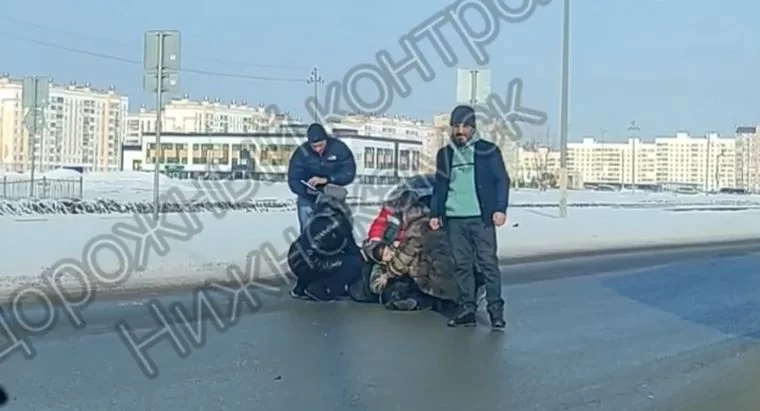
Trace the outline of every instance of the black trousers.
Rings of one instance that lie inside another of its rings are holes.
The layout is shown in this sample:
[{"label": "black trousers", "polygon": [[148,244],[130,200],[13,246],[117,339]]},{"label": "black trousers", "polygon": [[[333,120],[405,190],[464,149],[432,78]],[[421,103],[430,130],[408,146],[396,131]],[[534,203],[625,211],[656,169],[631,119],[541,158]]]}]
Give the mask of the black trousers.
[{"label": "black trousers", "polygon": [[326,271],[316,270],[306,270],[296,275],[297,281],[296,288],[304,289],[310,286],[322,288],[326,290],[331,290],[329,294],[333,297],[341,297],[347,295],[347,289],[348,285],[354,282],[361,274],[363,266],[363,262],[360,254],[352,250],[336,258],[341,260],[341,264],[337,267]]},{"label": "black trousers", "polygon": [[448,217],[445,222],[444,226],[451,248],[455,265],[455,275],[460,294],[459,305],[476,307],[476,280],[475,265],[482,274],[486,289],[486,299],[489,307],[501,307],[505,304],[502,295],[502,284],[497,255],[497,243],[495,227],[491,225],[486,225],[481,217],[452,218]]},{"label": "black trousers", "polygon": [[441,312],[448,311],[454,308],[449,301],[445,301],[435,297],[423,293],[411,278],[406,276],[392,279],[383,291],[380,299],[387,308],[397,310],[392,303],[408,299],[412,299],[416,301],[416,306],[413,310],[432,310]]}]

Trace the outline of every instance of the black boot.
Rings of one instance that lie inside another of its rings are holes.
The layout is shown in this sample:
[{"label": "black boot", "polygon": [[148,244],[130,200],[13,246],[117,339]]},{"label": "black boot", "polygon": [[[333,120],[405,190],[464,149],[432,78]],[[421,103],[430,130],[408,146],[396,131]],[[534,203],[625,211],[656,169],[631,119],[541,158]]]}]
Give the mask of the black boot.
[{"label": "black boot", "polygon": [[506,322],[504,318],[504,309],[502,304],[486,307],[489,315],[492,330],[499,331],[504,331],[506,328]]},{"label": "black boot", "polygon": [[476,326],[476,309],[469,305],[464,305],[459,308],[454,315],[448,322],[447,325],[450,327],[457,327],[459,326],[472,327]]},{"label": "black boot", "polygon": [[292,298],[308,300],[310,298],[305,294],[306,285],[301,279],[297,280],[296,284],[292,290],[291,289],[290,295]]}]

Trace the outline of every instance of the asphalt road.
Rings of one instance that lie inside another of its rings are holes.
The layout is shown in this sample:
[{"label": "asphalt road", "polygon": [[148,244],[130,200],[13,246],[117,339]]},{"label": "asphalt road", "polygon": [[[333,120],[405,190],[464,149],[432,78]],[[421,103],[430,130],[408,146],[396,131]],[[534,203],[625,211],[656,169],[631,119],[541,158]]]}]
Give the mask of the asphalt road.
[{"label": "asphalt road", "polygon": [[[151,296],[97,302],[84,311],[87,327],[75,331],[64,318],[49,333],[29,339],[37,355],[27,360],[18,350],[1,363],[0,383],[11,397],[7,410],[270,410],[490,410],[649,410],[728,409],[740,411],[759,402],[754,385],[744,378],[757,380],[760,348],[760,245],[732,249],[707,249],[584,258],[570,261],[515,265],[506,267],[509,332],[491,333],[485,325],[474,329],[448,329],[442,316],[431,312],[392,313],[375,306],[346,302],[318,304],[269,295],[262,296],[257,312],[244,312],[232,326],[228,316],[219,316],[224,332],[213,329],[211,316],[199,347],[190,344],[196,321],[175,320],[172,327],[187,355],[181,359],[168,337],[159,340],[145,352],[155,363],[156,378],[148,379],[115,329],[117,321],[125,321],[139,337],[160,329],[148,308],[150,298],[166,307],[178,302],[192,311],[193,294]],[[26,307],[24,312],[30,319],[41,319],[40,308]],[[214,299],[223,312],[230,297],[219,294]],[[11,324],[17,336],[27,336]]]}]

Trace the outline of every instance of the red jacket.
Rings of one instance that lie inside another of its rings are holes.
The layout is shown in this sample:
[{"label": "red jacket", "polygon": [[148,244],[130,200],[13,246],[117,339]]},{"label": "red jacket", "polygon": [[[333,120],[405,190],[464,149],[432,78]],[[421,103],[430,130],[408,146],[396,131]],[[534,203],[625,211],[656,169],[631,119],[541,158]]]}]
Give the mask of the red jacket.
[{"label": "red jacket", "polygon": [[[392,216],[393,214],[392,210],[384,207],[370,225],[368,235],[369,240],[381,240],[386,229],[388,224],[388,218]],[[396,237],[395,241],[400,241],[403,237],[403,229],[401,229]]]}]

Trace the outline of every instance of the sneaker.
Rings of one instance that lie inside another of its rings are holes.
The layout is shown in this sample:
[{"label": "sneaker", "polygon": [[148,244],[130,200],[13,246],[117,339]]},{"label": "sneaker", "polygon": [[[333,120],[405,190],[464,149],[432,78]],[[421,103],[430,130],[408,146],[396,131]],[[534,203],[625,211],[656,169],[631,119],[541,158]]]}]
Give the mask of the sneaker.
[{"label": "sneaker", "polygon": [[450,327],[456,327],[461,326],[468,327],[472,327],[476,326],[476,310],[471,307],[465,306],[459,308],[453,317],[448,321],[447,325]]},{"label": "sneaker", "polygon": [[317,284],[312,284],[304,289],[304,294],[310,298],[315,301],[322,302],[330,302],[335,301],[333,297],[326,288]]},{"label": "sneaker", "polygon": [[507,325],[504,316],[504,312],[503,307],[499,306],[500,307],[488,307],[487,311],[488,311],[490,321],[492,330],[497,331],[504,331]]},{"label": "sneaker", "polygon": [[290,296],[293,298],[297,299],[308,300],[309,296],[305,293],[305,289],[302,285],[297,283],[295,287],[290,291]]},{"label": "sneaker", "polygon": [[393,310],[402,311],[412,311],[417,309],[419,305],[416,299],[410,298],[398,300],[388,303],[386,307]]}]

